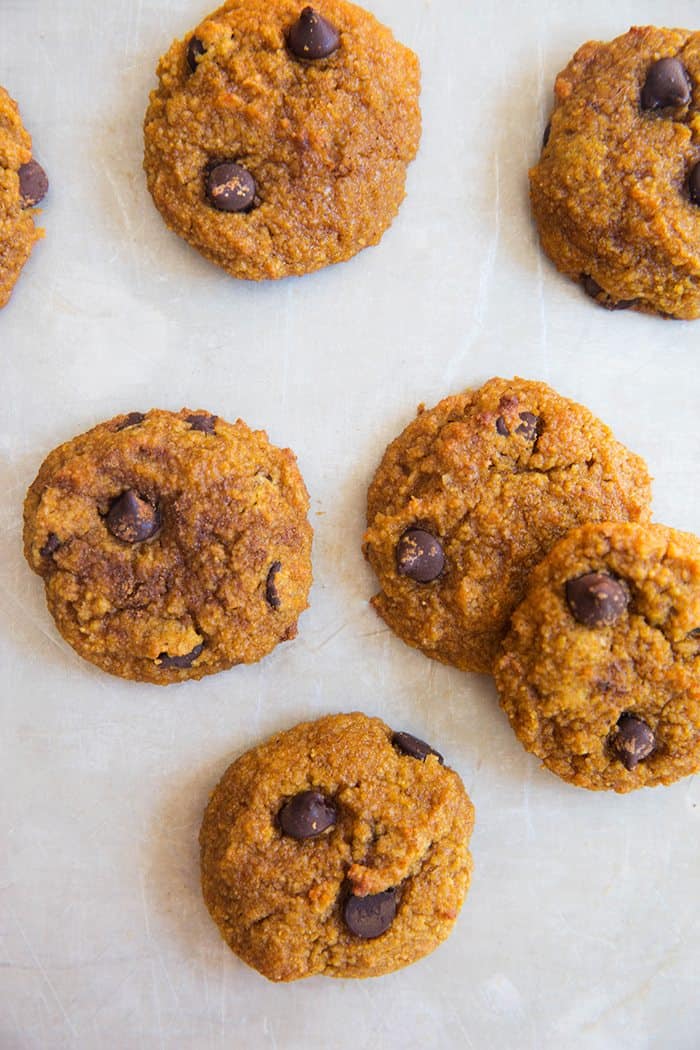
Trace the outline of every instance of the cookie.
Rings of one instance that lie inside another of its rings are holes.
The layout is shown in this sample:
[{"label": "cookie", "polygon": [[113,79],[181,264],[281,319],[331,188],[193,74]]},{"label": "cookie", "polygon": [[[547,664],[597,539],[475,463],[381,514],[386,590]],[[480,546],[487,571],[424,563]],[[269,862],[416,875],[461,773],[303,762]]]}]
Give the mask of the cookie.
[{"label": "cookie", "polygon": [[502,704],[521,743],[559,777],[580,787],[627,792],[639,787],[667,784],[700,770],[700,539],[657,524],[603,523],[578,527],[561,540],[532,574],[525,599],[516,611],[494,671]]},{"label": "cookie", "polygon": [[178,413],[156,410],[119,416],[60,446],[47,457],[26,496],[24,518],[25,555],[32,569],[44,578],[48,606],[63,637],[84,657],[111,674],[163,685],[211,674],[241,663],[255,663],[281,642],[296,636],[298,615],[306,608],[311,579],[310,551],[312,531],[307,519],[308,495],[292,452],[272,446],[263,431],[252,431],[241,421],[231,424],[207,412],[184,409]]},{"label": "cookie", "polygon": [[643,460],[627,450],[591,412],[539,382],[495,378],[480,388],[447,398],[427,412],[421,408],[417,419],[389,446],[369,488],[365,554],[378,577],[381,589],[371,604],[398,636],[431,657],[467,670],[489,672],[512,611],[522,598],[529,572],[556,541],[573,526],[592,520],[645,520],[649,518],[650,480]]},{"label": "cookie", "polygon": [[451,932],[468,887],[472,865],[468,845],[473,825],[473,808],[460,779],[431,746],[406,733],[395,733],[380,720],[358,713],[330,716],[295,726],[241,756],[227,769],[210,798],[200,832],[202,885],[205,902],[224,939],[238,956],[272,981],[290,981],[316,974],[338,977],[375,977],[406,966],[432,951]]},{"label": "cookie", "polygon": [[608,43],[588,42],[582,46],[555,82],[555,107],[546,131],[540,160],[530,173],[531,202],[543,249],[559,270],[580,283],[587,294],[607,309],[629,308],[670,317],[690,319],[700,316],[700,165],[696,142],[700,121],[700,33],[651,27],[636,28]]},{"label": "cookie", "polygon": [[145,120],[145,169],[152,198],[168,226],[209,259],[236,277],[257,280],[303,274],[348,259],[365,247],[376,244],[393,219],[404,196],[405,170],[417,151],[420,137],[420,72],[417,57],[365,10],[342,0],[320,0],[310,9],[293,0],[229,0],[161,58],[158,68],[159,87],[152,93]]},{"label": "cookie", "polygon": [[35,242],[43,236],[43,230],[35,226],[33,209],[44,197],[48,189],[48,180],[42,167],[33,159],[31,137],[22,125],[17,104],[0,86],[0,308],[6,305],[21,271],[31,252]]}]

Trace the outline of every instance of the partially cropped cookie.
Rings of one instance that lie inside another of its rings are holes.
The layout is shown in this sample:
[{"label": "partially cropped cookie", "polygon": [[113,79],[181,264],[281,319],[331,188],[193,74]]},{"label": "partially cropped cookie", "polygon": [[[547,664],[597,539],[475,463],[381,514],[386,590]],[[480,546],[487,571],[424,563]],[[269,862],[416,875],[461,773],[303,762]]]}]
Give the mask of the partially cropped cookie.
[{"label": "partially cropped cookie", "polygon": [[555,82],[555,108],[546,129],[541,158],[530,174],[531,201],[543,248],[561,271],[580,283],[588,295],[607,309],[629,308],[688,320],[700,316],[700,160],[696,142],[700,125],[700,33],[651,27],[636,28],[608,43],[588,42],[582,46]]},{"label": "partially cropped cookie", "polygon": [[308,496],[292,451],[271,446],[264,431],[252,431],[240,420],[233,425],[208,412],[183,409],[180,413],[156,410],[119,416],[58,447],[47,457],[26,496],[24,518],[25,555],[31,567],[44,578],[48,606],[61,633],[80,655],[112,674],[162,685],[218,672],[237,663],[253,663],[296,634],[298,616],[306,608],[311,579],[310,553],[312,530],[307,520]]},{"label": "partially cropped cookie", "polygon": [[382,588],[372,601],[375,609],[404,641],[436,659],[469,670],[489,672],[513,610],[523,596],[529,572],[564,533],[585,521],[649,519],[650,480],[644,461],[615,440],[610,430],[587,409],[539,382],[495,378],[480,388],[447,398],[430,410],[419,410],[418,418],[389,446],[370,486],[364,550]]},{"label": "partially cropped cookie", "polygon": [[303,274],[349,258],[369,245],[376,244],[393,219],[404,196],[406,169],[417,150],[420,137],[420,71],[417,57],[365,10],[343,0],[320,0],[311,8],[293,0],[229,0],[163,56],[158,67],[159,86],[152,94],[145,120],[145,167],[149,190],[166,223],[201,253],[236,277],[257,280]]},{"label": "partially cropped cookie", "polygon": [[42,167],[32,157],[32,139],[23,127],[16,102],[0,86],[0,308],[6,305],[21,271],[31,252],[35,242],[43,236],[43,230],[35,226],[33,209],[40,203],[48,189],[48,180]]},{"label": "partially cropped cookie", "polygon": [[526,598],[516,611],[495,670],[501,702],[520,741],[554,773],[580,787],[626,792],[640,787],[667,784],[700,770],[700,539],[660,525],[605,523],[576,528],[557,545],[531,575]]},{"label": "partially cropped cookie", "polygon": [[296,726],[241,756],[226,771],[210,798],[200,832],[202,883],[205,902],[225,941],[243,960],[273,981],[290,981],[316,974],[338,977],[377,977],[407,965],[432,951],[450,933],[466,894],[472,869],[468,843],[473,828],[474,810],[458,775],[443,764],[442,756],[427,744],[404,732],[395,733],[379,719],[356,714],[330,716]]}]

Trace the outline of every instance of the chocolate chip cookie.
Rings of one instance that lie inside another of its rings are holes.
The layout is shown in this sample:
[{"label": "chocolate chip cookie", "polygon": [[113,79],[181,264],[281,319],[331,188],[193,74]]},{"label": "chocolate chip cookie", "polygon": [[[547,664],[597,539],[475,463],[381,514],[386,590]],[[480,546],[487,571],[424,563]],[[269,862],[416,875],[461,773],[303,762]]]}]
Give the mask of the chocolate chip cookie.
[{"label": "chocolate chip cookie", "polygon": [[528,573],[557,539],[574,526],[590,520],[645,520],[649,518],[650,480],[644,462],[614,439],[610,430],[587,409],[563,397],[541,382],[492,379],[484,387],[447,398],[428,411],[419,408],[419,415],[388,448],[369,489],[365,554],[380,580],[381,592],[372,600],[376,610],[401,638],[434,658],[467,670],[489,672],[511,613],[523,596]]},{"label": "chocolate chip cookie", "polygon": [[393,219],[404,196],[405,170],[417,151],[420,135],[419,60],[369,13],[345,0],[318,0],[312,9],[293,0],[229,0],[183,40],[175,42],[158,64],[159,87],[152,93],[145,121],[145,167],[149,190],[166,223],[201,253],[236,277],[257,280],[303,274],[349,258],[368,245],[376,244]]},{"label": "chocolate chip cookie", "polygon": [[209,801],[200,832],[202,883],[205,902],[224,939],[240,958],[273,981],[290,981],[316,974],[338,977],[377,977],[409,964],[432,951],[451,932],[469,884],[471,865],[468,843],[473,825],[473,808],[458,775],[443,764],[442,756],[426,743],[405,732],[395,733],[380,720],[357,713],[330,716],[296,726],[241,756],[225,772]]},{"label": "chocolate chip cookie", "polygon": [[667,784],[700,770],[700,540],[695,536],[655,524],[605,523],[578,527],[558,543],[532,574],[526,597],[514,614],[495,672],[501,702],[520,741],[554,773],[580,787],[626,792],[640,787]]},{"label": "chocolate chip cookie", "polygon": [[0,308],[6,305],[21,271],[31,252],[35,242],[43,236],[43,230],[35,226],[33,209],[40,203],[48,189],[48,180],[43,169],[33,157],[31,137],[22,125],[17,104],[0,86]]},{"label": "chocolate chip cookie", "polygon": [[178,413],[156,410],[119,416],[60,446],[47,457],[26,497],[24,519],[25,554],[32,569],[44,578],[48,606],[62,635],[80,655],[114,675],[163,685],[218,672],[235,664],[255,662],[296,634],[298,616],[306,608],[311,579],[310,553],[312,530],[307,520],[308,496],[292,452],[272,446],[263,431],[252,431],[241,421],[231,424],[207,412],[184,409]]},{"label": "chocolate chip cookie", "polygon": [[700,33],[651,27],[636,27],[609,43],[589,42],[582,46],[555,82],[555,108],[546,130],[540,160],[530,173],[531,201],[543,248],[559,270],[580,283],[587,294],[607,309],[631,308],[670,317],[690,319],[700,316],[700,155],[696,144],[700,125]]}]

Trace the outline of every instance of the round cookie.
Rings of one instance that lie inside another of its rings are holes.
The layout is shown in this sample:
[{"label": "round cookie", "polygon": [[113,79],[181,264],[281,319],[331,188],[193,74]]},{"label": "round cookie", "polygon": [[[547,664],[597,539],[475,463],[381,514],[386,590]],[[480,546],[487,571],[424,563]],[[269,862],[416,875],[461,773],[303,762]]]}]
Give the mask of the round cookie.
[{"label": "round cookie", "polygon": [[330,716],[296,726],[239,757],[226,771],[211,796],[200,831],[202,883],[205,902],[225,941],[244,961],[273,981],[289,981],[317,974],[338,977],[377,977],[412,963],[433,950],[451,931],[467,890],[472,869],[468,843],[473,826],[473,807],[457,774],[442,764],[442,757],[425,743],[405,733],[394,733],[381,720],[358,713]]},{"label": "round cookie", "polygon": [[610,430],[585,408],[561,396],[541,382],[495,378],[479,389],[446,398],[430,411],[419,409],[418,418],[389,446],[369,488],[365,553],[378,577],[382,591],[371,600],[376,610],[401,639],[432,657],[466,670],[489,672],[513,609],[521,601],[530,570],[565,532],[584,521],[649,519],[650,481],[644,462],[615,440]]},{"label": "round cookie", "polygon": [[515,613],[494,672],[501,702],[522,745],[540,758],[548,769],[577,786],[621,792],[671,782],[700,770],[700,539],[657,524],[603,523],[576,528],[558,543],[532,574],[526,597]]},{"label": "round cookie", "polygon": [[47,457],[26,496],[24,516],[25,555],[31,567],[44,578],[48,606],[62,635],[80,655],[114,675],[162,684],[203,677],[238,664],[257,662],[278,643],[295,637],[298,616],[306,608],[311,579],[310,555],[312,531],[307,519],[308,495],[291,450],[272,447],[263,431],[252,431],[240,420],[233,425],[206,412],[183,409],[180,413],[156,410],[119,416],[60,446]]},{"label": "round cookie", "polygon": [[636,28],[608,43],[588,42],[581,47],[555,82],[555,107],[545,134],[541,158],[530,172],[531,201],[543,248],[559,270],[580,283],[589,296],[608,309],[630,308],[671,317],[690,319],[700,316],[700,157],[696,142],[700,128],[700,33],[651,27]]},{"label": "round cookie", "polygon": [[298,275],[347,259],[369,245],[376,244],[393,219],[404,196],[406,168],[415,155],[420,140],[419,60],[365,10],[343,0],[318,0],[313,9],[292,0],[230,0],[201,23],[185,40],[175,42],[158,65],[159,87],[152,93],[145,121],[145,167],[149,190],[167,225],[208,258],[234,276],[253,280]]},{"label": "round cookie", "polygon": [[21,271],[31,252],[35,242],[43,236],[43,230],[35,226],[33,209],[48,191],[48,181],[42,168],[32,157],[32,140],[22,124],[16,102],[0,86],[0,308],[6,305]]}]

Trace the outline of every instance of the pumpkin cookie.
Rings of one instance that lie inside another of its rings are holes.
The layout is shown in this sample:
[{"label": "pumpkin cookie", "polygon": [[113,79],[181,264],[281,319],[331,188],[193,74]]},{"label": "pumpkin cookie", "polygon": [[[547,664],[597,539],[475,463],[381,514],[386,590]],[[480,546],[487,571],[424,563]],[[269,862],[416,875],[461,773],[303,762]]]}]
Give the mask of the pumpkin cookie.
[{"label": "pumpkin cookie", "polygon": [[376,610],[403,640],[434,658],[467,670],[489,672],[511,613],[523,596],[528,574],[548,550],[569,528],[590,520],[645,520],[649,518],[650,480],[644,462],[615,440],[610,430],[587,409],[563,397],[544,384],[520,379],[491,379],[484,387],[447,398],[430,411],[419,410],[419,415],[388,448],[369,489],[365,554],[380,580],[381,592],[372,600]]},{"label": "pumpkin cookie", "polygon": [[32,139],[22,125],[16,102],[0,86],[0,308],[6,305],[21,271],[29,256],[35,242],[43,236],[43,230],[34,226],[34,209],[48,191],[48,180],[41,166],[32,158]]},{"label": "pumpkin cookie", "polygon": [[589,296],[608,309],[632,308],[646,312],[687,319],[700,316],[700,156],[696,145],[700,129],[700,33],[651,27],[636,27],[609,43],[587,42],[579,50],[555,82],[555,108],[546,131],[540,161],[530,172],[531,201],[544,250],[561,271],[580,283]]},{"label": "pumpkin cookie", "polygon": [[149,190],[166,223],[201,253],[236,277],[257,280],[303,274],[348,258],[369,245],[376,244],[393,219],[404,196],[405,170],[417,151],[420,135],[419,60],[368,12],[343,0],[319,0],[312,9],[292,0],[230,0],[201,23],[186,39],[174,43],[158,64],[159,86],[152,94],[145,120],[145,167]]},{"label": "pumpkin cookie", "polygon": [[495,670],[501,702],[520,741],[560,777],[581,787],[626,792],[640,787],[667,784],[700,770],[700,539],[657,524],[605,523],[582,526],[565,536],[533,572],[525,599],[516,611]]},{"label": "pumpkin cookie", "polygon": [[311,578],[310,554],[312,529],[307,521],[308,496],[292,452],[272,446],[263,431],[252,431],[240,420],[233,425],[206,412],[183,409],[178,413],[157,410],[118,416],[59,447],[46,458],[25,500],[24,552],[31,567],[44,578],[48,606],[62,635],[80,655],[114,675],[162,684],[202,677],[241,663],[253,663],[296,634],[297,618],[306,607]]},{"label": "pumpkin cookie", "polygon": [[200,832],[202,883],[205,902],[224,939],[239,957],[273,981],[289,981],[317,974],[338,977],[377,977],[410,964],[433,950],[451,932],[469,884],[471,865],[468,843],[473,825],[473,808],[458,775],[442,764],[442,757],[427,744],[406,733],[395,733],[380,720],[359,713],[326,717],[294,727],[241,756],[228,768],[209,800]]}]

